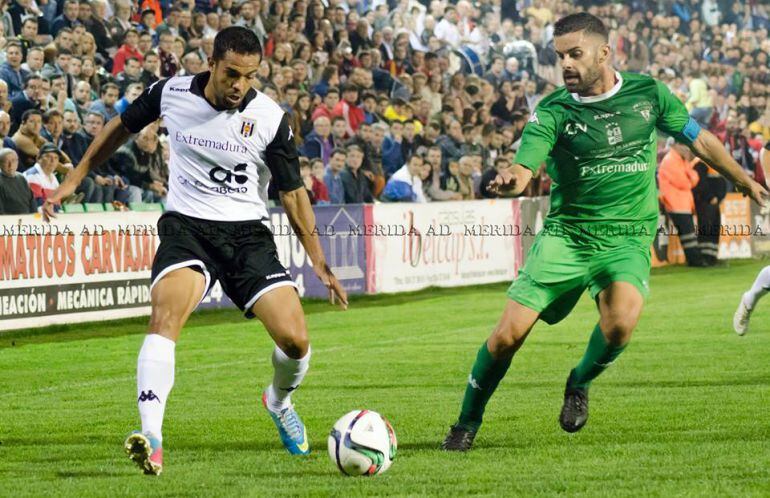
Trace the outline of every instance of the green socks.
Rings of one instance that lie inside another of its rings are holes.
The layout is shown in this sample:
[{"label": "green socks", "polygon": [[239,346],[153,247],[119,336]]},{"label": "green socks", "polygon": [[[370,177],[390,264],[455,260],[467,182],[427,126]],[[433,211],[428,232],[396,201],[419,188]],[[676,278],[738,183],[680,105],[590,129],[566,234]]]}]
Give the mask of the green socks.
[{"label": "green socks", "polygon": [[627,345],[615,346],[608,344],[598,324],[597,324],[594,329],[584,356],[578,364],[571,372],[569,380],[569,387],[578,388],[588,388],[592,380],[602,373],[623,351]]},{"label": "green socks", "polygon": [[510,366],[512,358],[497,360],[492,357],[485,342],[480,348],[475,362],[469,377],[458,423],[467,428],[477,430],[481,424],[486,405]]}]

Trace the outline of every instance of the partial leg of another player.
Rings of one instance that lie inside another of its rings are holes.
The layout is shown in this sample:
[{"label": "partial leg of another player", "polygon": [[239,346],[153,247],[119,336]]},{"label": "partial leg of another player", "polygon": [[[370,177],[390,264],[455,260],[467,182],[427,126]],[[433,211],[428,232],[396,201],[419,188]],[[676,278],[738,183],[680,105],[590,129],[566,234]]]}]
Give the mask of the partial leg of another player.
[{"label": "partial leg of another player", "polygon": [[466,451],[470,449],[476,434],[481,424],[486,405],[510,366],[514,354],[522,345],[538,318],[539,313],[513,300],[508,300],[500,320],[492,334],[479,350],[471,371],[462,404],[461,412],[457,423],[452,426],[442,445],[443,450],[456,451]]},{"label": "partial leg of another player", "polygon": [[734,315],[733,322],[734,329],[737,334],[742,336],[748,332],[749,322],[751,314],[760,298],[770,291],[770,265],[761,270],[751,288],[747,292],[743,294]]},{"label": "partial leg of another player", "polygon": [[583,357],[576,367],[570,372],[565,389],[564,402],[559,419],[561,427],[568,432],[576,432],[584,426],[588,417],[588,389],[592,381],[614,362],[626,347],[637,324],[643,305],[643,297],[635,286],[627,282],[617,281],[612,283],[598,294],[598,306],[601,319],[594,329]]},{"label": "partial leg of another player", "polygon": [[159,280],[152,288],[151,297],[152,310],[147,334],[139,354],[137,365],[137,378],[138,406],[142,424],[142,430],[131,434],[125,442],[125,448],[130,458],[142,468],[146,474],[160,474],[162,470],[162,426],[166,402],[174,382],[175,345],[182,328],[200,300],[205,290],[205,278],[202,274],[190,268],[181,268],[170,272]]},{"label": "partial leg of another player", "polygon": [[276,344],[272,357],[274,376],[271,384],[262,394],[262,402],[277,427],[282,443],[291,454],[308,454],[310,449],[305,427],[291,403],[291,395],[300,385],[308,369],[311,354],[304,314],[296,291],[293,286],[282,286],[274,289],[261,296],[252,307],[252,312],[262,322]]}]

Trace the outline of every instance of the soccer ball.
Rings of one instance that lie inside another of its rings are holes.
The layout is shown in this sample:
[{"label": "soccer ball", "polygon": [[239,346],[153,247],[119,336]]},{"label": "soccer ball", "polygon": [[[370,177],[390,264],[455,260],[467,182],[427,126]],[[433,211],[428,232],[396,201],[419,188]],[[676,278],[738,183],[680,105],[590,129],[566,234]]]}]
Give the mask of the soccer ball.
[{"label": "soccer ball", "polygon": [[334,424],[328,439],[328,449],[330,457],[343,474],[354,476],[369,476],[384,473],[391,465],[396,455],[397,441],[395,433],[390,423],[378,413],[370,410],[354,410],[344,415]]}]

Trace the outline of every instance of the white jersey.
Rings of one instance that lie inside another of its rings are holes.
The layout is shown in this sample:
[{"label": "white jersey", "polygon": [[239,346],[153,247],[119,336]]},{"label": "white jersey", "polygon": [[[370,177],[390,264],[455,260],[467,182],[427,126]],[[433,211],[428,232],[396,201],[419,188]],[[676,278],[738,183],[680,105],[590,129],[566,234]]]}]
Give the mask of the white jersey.
[{"label": "white jersey", "polygon": [[175,77],[155,82],[120,115],[124,126],[134,134],[161,116],[169,135],[170,152],[169,169],[169,185],[166,208],[195,218],[219,221],[242,221],[267,219],[267,189],[272,175],[280,191],[287,191],[303,187],[299,171],[298,155],[288,117],[278,104],[264,94],[250,89],[238,109],[217,109],[205,99],[204,90],[210,76],[208,71],[195,76]]}]

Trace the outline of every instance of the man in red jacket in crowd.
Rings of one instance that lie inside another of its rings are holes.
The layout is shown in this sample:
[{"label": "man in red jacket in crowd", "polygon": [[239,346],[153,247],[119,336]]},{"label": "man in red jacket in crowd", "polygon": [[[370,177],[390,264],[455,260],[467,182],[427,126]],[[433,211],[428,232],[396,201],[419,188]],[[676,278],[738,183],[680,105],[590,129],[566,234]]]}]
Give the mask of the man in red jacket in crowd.
[{"label": "man in red jacket in crowd", "polygon": [[126,59],[135,58],[141,63],[143,63],[143,56],[137,48],[139,37],[138,30],[131,28],[126,31],[123,45],[119,48],[114,57],[113,62],[112,74],[114,76],[123,71]]},{"label": "man in red jacket in crowd", "polygon": [[342,98],[334,107],[332,113],[333,118],[339,116],[345,119],[346,127],[346,139],[355,136],[361,123],[365,122],[365,116],[363,108],[358,105],[359,89],[355,84],[347,83],[342,88]]}]

